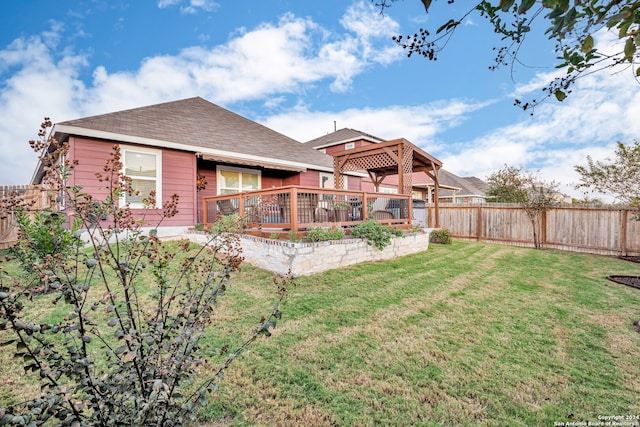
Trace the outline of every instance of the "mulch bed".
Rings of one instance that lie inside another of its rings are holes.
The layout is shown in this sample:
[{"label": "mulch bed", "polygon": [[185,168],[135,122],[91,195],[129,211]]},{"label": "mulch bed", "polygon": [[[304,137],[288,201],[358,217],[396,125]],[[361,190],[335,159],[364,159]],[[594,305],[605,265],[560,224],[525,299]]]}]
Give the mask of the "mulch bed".
[{"label": "mulch bed", "polygon": [[[640,276],[616,275],[611,275],[606,278],[614,282],[639,289],[640,289]],[[640,256],[620,256],[617,258],[624,260],[632,262],[640,263]]]},{"label": "mulch bed", "polygon": [[606,278],[614,282],[639,289],[640,289],[640,276],[615,275],[611,275]]},{"label": "mulch bed", "polygon": [[640,263],[640,256],[620,256],[617,258],[624,260],[633,262]]}]

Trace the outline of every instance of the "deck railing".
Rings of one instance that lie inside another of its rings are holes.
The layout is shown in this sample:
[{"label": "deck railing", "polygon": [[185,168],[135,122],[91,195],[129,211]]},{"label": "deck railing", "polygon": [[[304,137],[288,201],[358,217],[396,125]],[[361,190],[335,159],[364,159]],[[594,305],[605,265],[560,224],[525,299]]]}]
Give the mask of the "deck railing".
[{"label": "deck railing", "polygon": [[303,230],[312,225],[328,226],[335,225],[350,227],[372,218],[381,223],[401,227],[411,225],[412,211],[411,196],[385,193],[370,193],[345,190],[323,189],[295,186],[289,186],[266,190],[262,190],[203,198],[204,224],[209,225],[215,223],[219,216],[237,214],[243,218],[245,226],[248,230],[292,230],[296,232]]}]

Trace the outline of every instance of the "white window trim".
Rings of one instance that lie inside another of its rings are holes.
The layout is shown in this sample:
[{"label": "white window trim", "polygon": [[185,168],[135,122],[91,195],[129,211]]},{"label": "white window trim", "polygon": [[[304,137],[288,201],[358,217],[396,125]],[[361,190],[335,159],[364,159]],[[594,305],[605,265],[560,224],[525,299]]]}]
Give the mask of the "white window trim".
[{"label": "white window trim", "polygon": [[[218,165],[216,169],[216,191],[218,195],[222,195],[220,183],[222,182],[221,175],[221,171],[227,171],[252,174],[258,175],[258,189],[262,189],[261,175],[261,171],[256,169],[244,168],[235,167],[229,166],[222,166]],[[240,186],[239,191],[242,192],[242,182],[240,182]]]},{"label": "white window trim", "polygon": [[346,150],[354,149],[355,147],[355,142],[349,142],[351,143],[346,143],[344,147],[345,151]]},{"label": "white window trim", "polygon": [[[334,181],[334,183],[332,187],[328,187],[327,189],[335,189],[335,181],[333,173],[324,172],[320,172],[319,175],[319,188],[323,188],[322,185],[323,184],[322,179],[324,177],[331,177]],[[343,175],[344,181],[344,190],[348,189],[348,177],[347,175]]]},{"label": "white window trim", "polygon": [[[154,154],[156,161],[156,176],[155,178],[156,184],[155,188],[156,192],[156,203],[155,208],[159,209],[162,208],[162,151],[148,148],[133,146],[120,145],[120,150],[123,167],[123,174],[125,174],[126,168],[125,157],[126,159],[125,153],[128,152],[150,154]],[[143,203],[129,203],[130,208],[135,209],[144,208]],[[126,195],[123,195],[120,199],[121,206],[126,205]],[[137,177],[139,179],[144,179],[148,177]]]}]

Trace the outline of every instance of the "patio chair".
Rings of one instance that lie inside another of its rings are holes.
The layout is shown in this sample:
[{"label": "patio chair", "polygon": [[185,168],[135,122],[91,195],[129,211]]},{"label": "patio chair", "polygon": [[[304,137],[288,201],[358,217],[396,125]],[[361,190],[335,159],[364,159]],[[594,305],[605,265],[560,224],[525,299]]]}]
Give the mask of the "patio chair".
[{"label": "patio chair", "polygon": [[238,213],[238,208],[237,208],[233,205],[231,200],[219,200],[217,203],[218,210],[219,214],[224,216],[233,214]]},{"label": "patio chair", "polygon": [[378,210],[372,212],[373,219],[378,220],[384,220],[393,219],[393,215],[392,212],[385,210]]},{"label": "patio chair", "polygon": [[376,220],[380,220],[393,219],[393,215],[391,211],[387,210],[387,208],[390,199],[385,197],[378,197],[373,204],[371,216]]}]

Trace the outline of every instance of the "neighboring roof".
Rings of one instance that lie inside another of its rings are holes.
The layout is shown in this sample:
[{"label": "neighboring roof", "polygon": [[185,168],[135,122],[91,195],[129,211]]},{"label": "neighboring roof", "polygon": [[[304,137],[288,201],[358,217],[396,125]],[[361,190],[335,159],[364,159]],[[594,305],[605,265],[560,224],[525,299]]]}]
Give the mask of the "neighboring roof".
[{"label": "neighboring roof", "polygon": [[385,140],[357,130],[348,128],[344,128],[328,134],[311,140],[304,143],[306,145],[318,149],[359,140],[366,140],[375,143],[383,142]]},{"label": "neighboring roof", "polygon": [[222,158],[232,161],[236,159],[252,160],[259,164],[296,168],[303,170],[308,167],[323,170],[332,170],[333,166],[331,157],[282,134],[212,103],[200,97],[181,100],[62,122],[55,125],[54,131],[61,134],[68,134],[184,150],[203,154],[210,158]]},{"label": "neighboring roof", "polygon": [[489,188],[489,184],[481,179],[476,177],[463,177],[463,179],[467,181],[475,188],[482,192],[482,194],[486,194]]},{"label": "neighboring roof", "polygon": [[[448,171],[441,169],[438,176],[440,184],[444,187],[452,187],[460,189],[455,192],[456,197],[470,196],[481,197],[486,197],[486,191],[488,188],[488,184],[476,177],[460,177]],[[440,193],[440,197],[450,197],[453,195],[453,191],[444,190]]]}]

